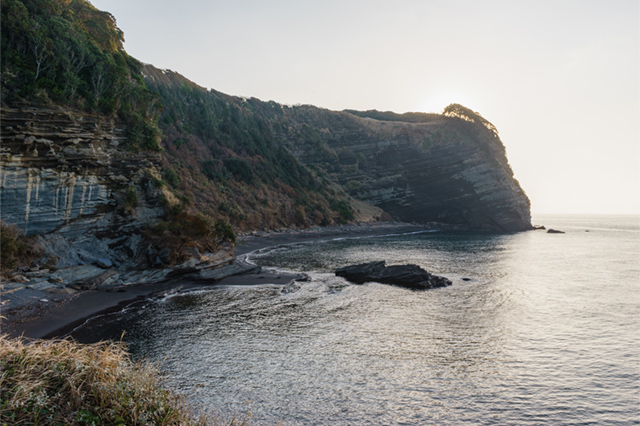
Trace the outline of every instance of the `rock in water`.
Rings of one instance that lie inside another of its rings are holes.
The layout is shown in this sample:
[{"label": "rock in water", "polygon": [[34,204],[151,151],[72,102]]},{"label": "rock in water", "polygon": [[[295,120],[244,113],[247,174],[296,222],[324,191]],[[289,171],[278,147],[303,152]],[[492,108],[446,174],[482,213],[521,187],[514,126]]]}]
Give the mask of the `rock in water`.
[{"label": "rock in water", "polygon": [[362,284],[366,282],[376,282],[395,285],[407,288],[421,290],[448,286],[452,284],[450,280],[444,277],[433,275],[416,265],[411,264],[407,265],[398,265],[386,266],[384,261],[376,261],[372,262],[344,267],[336,270],[335,274],[357,284]]},{"label": "rock in water", "polygon": [[549,229],[548,228],[547,233],[556,234],[563,234],[566,232],[554,229]]}]

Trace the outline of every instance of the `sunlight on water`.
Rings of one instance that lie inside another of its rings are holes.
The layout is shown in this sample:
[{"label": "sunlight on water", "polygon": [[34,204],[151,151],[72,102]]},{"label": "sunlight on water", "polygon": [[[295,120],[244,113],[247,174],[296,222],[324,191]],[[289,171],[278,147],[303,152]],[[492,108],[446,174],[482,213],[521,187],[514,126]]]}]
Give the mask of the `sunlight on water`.
[{"label": "sunlight on water", "polygon": [[[135,313],[115,317],[102,324],[93,324],[88,335],[117,338],[123,328],[135,354],[161,361],[169,384],[209,408],[253,413],[256,424],[452,424],[467,422],[475,424],[626,424],[638,421],[640,341],[638,334],[640,250],[637,218],[605,218],[547,217],[548,224],[567,232],[559,235],[537,231],[508,235],[433,233],[304,244],[276,250],[253,260],[261,264],[309,272],[313,279],[297,293],[283,295],[278,286],[228,287],[169,297],[139,307]],[[420,292],[379,284],[351,285],[331,273],[335,268],[348,264],[383,259],[389,264],[414,263],[454,281],[451,287]]]}]

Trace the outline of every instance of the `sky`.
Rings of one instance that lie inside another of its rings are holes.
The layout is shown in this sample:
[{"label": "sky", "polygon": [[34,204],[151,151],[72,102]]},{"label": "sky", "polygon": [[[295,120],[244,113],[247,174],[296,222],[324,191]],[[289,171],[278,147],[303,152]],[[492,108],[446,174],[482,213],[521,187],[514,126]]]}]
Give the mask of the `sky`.
[{"label": "sky", "polygon": [[114,15],[125,36],[125,50],[140,61],[179,72],[199,85],[233,95],[251,97],[288,104],[310,104],[333,110],[349,109],[395,111],[441,112],[450,103],[460,103],[478,112],[497,127],[515,175],[530,198],[534,215],[544,213],[640,214],[640,2],[636,0],[371,0],[271,0],[209,0],[90,0],[93,5]]}]

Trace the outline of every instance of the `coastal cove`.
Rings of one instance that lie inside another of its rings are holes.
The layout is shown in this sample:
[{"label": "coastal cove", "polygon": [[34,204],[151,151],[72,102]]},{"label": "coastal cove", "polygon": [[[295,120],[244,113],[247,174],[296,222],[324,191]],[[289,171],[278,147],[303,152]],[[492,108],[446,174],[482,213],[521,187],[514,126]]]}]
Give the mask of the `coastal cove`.
[{"label": "coastal cove", "polygon": [[2,0],[0,11],[0,425],[383,425],[640,425],[640,183],[638,110],[640,5],[631,0],[604,2],[481,3],[468,1],[242,3],[234,2],[118,2],[103,0]]},{"label": "coastal cove", "polygon": [[298,276],[294,273],[271,272],[268,270],[256,272],[254,267],[243,259],[249,253],[271,248],[314,241],[321,241],[339,238],[353,238],[391,234],[433,231],[430,227],[400,223],[373,223],[288,231],[256,233],[239,237],[239,242],[234,252],[238,259],[230,268],[223,266],[217,270],[221,278],[210,280],[206,283],[198,282],[179,277],[156,282],[126,285],[115,288],[109,287],[86,291],[70,296],[64,295],[56,297],[43,291],[25,287],[8,295],[3,294],[3,315],[8,316],[1,323],[2,332],[14,337],[22,336],[30,339],[59,337],[65,335],[94,316],[123,310],[130,304],[170,294],[227,285],[258,285],[266,283],[281,285],[288,283]]},{"label": "coastal cove", "polygon": [[[623,424],[635,421],[640,374],[637,368],[639,285],[640,230],[637,216],[540,216],[534,221],[566,232],[552,235],[542,230],[503,235],[467,232],[425,232],[349,239],[346,233],[305,243],[279,234],[270,249],[257,252],[249,259],[280,273],[306,273],[312,278],[296,293],[282,294],[282,285],[242,286],[243,275],[230,285],[159,297],[122,313],[88,323],[72,334],[82,342],[102,338],[120,339],[122,329],[134,355],[159,362],[169,385],[195,403],[229,412],[251,412],[257,424],[339,424],[499,423],[503,424],[578,423]],[[385,259],[388,264],[415,263],[454,282],[450,287],[425,291],[413,291],[380,284],[351,285],[332,273],[337,266],[377,259]],[[261,247],[251,238],[244,245],[248,254]]]}]

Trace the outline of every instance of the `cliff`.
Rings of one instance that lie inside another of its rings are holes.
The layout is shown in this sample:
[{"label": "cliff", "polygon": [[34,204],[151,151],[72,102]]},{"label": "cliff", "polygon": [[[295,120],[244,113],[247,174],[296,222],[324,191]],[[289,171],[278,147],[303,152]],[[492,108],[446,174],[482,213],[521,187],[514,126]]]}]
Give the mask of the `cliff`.
[{"label": "cliff", "polygon": [[[165,109],[160,119],[160,126],[164,132],[165,166],[179,176],[187,176],[188,184],[176,184],[177,192],[188,192],[190,199],[204,212],[212,205],[223,207],[210,214],[222,214],[240,229],[325,223],[351,219],[364,211],[374,211],[365,218],[391,217],[397,220],[423,223],[436,222],[461,228],[505,232],[531,229],[529,200],[513,175],[503,146],[494,127],[478,114],[461,106],[452,106],[448,115],[415,113],[400,115],[392,113],[347,111],[339,112],[308,106],[288,106],[256,99],[237,98],[199,87],[175,72],[164,71],[145,65],[144,72],[147,85],[159,93]],[[241,177],[228,161],[245,160],[246,175]],[[180,113],[191,106],[196,107],[191,114]],[[230,212],[223,212],[229,204],[236,207]],[[209,199],[203,200],[204,191]],[[257,181],[245,177],[258,177]]]},{"label": "cliff", "polygon": [[[378,209],[370,218],[390,217],[397,220],[424,223],[435,222],[465,229],[510,232],[531,229],[529,200],[514,177],[496,129],[478,114],[458,105],[451,106],[447,115],[414,113],[401,115],[387,112],[331,111],[311,106],[288,106],[256,99],[237,98],[201,88],[175,72],[164,71],[145,65],[144,72],[147,85],[159,93],[165,108],[159,123],[165,135],[165,166],[179,176],[188,176],[188,184],[176,185],[176,191],[187,192],[195,186],[200,190],[189,192],[189,196],[204,212],[208,208],[201,195],[204,191],[220,206],[231,205],[238,206],[226,217],[239,229],[324,223],[350,219],[364,210]],[[238,172],[227,166],[228,159],[245,159],[247,174],[256,176],[270,187],[270,193],[254,181],[240,177],[241,185],[233,184]],[[189,105],[198,106],[191,115],[175,113],[177,109],[184,111]],[[263,213],[275,206],[274,215]],[[277,203],[265,203],[266,200],[280,199]],[[341,214],[337,218],[329,213],[333,211]],[[291,188],[283,191],[281,182]],[[250,190],[241,197],[242,188]],[[225,193],[227,186],[234,190]]]},{"label": "cliff", "polygon": [[[113,118],[61,107],[27,106],[16,108],[2,107],[2,150],[0,154],[0,201],[3,223],[18,226],[26,235],[39,235],[40,256],[34,262],[8,274],[9,281],[3,279],[0,296],[13,308],[34,303],[20,297],[14,298],[12,293],[21,289],[44,291],[47,298],[65,297],[79,291],[97,288],[108,290],[132,284],[154,283],[181,275],[193,280],[213,281],[227,275],[253,269],[251,265],[231,265],[236,258],[230,246],[220,244],[216,235],[208,234],[206,229],[197,229],[208,241],[207,250],[199,251],[198,238],[180,235],[186,256],[171,258],[171,238],[176,236],[161,234],[153,225],[168,223],[167,203],[174,195],[159,184],[160,153],[133,153],[121,148],[126,138],[123,123]],[[183,213],[178,217],[190,225],[194,218]],[[3,235],[3,252],[7,235]],[[157,238],[165,240],[156,245]]]},{"label": "cliff", "polygon": [[[303,163],[321,168],[329,176],[347,190],[349,195],[381,208],[398,220],[412,222],[440,222],[471,229],[512,232],[530,229],[530,204],[526,195],[514,177],[506,156],[505,149],[496,132],[477,122],[459,117],[431,114],[412,114],[413,122],[405,122],[403,115],[385,115],[393,120],[374,119],[362,112],[333,112],[309,106],[287,109],[291,122],[311,128],[314,134],[306,138],[295,138],[285,135],[289,147]],[[471,115],[478,114],[467,111]]]},{"label": "cliff", "polygon": [[[18,108],[2,107],[1,193],[2,218],[5,222],[17,225],[28,235],[55,233],[63,235],[93,237],[107,231],[115,236],[128,234],[139,227],[145,221],[158,218],[162,212],[158,207],[159,192],[148,184],[160,160],[159,154],[144,153],[138,154],[127,153],[121,146],[126,141],[125,124],[112,118],[59,107],[45,107],[27,106]],[[136,215],[113,214],[119,206],[124,207],[126,191],[131,191],[140,202]]]}]

